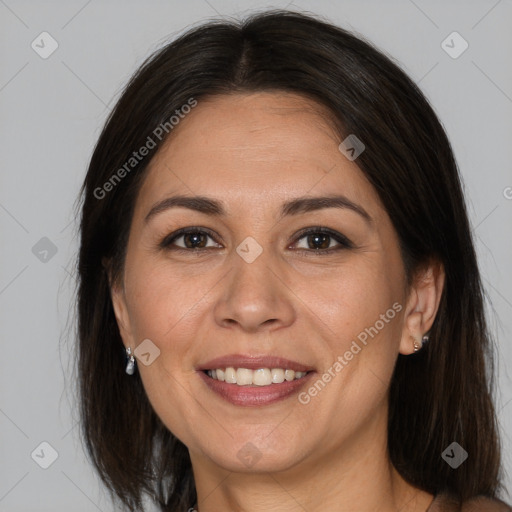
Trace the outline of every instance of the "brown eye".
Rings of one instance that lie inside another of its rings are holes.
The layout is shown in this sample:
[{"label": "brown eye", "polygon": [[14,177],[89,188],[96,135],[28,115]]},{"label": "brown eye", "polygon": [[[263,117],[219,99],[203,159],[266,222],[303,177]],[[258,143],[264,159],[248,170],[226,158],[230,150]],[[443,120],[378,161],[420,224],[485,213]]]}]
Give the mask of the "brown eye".
[{"label": "brown eye", "polygon": [[[204,229],[194,228],[183,228],[169,235],[159,244],[161,248],[164,248],[170,250],[187,250],[191,251],[211,248],[216,246],[207,246],[208,238],[213,238],[212,234]],[[181,240],[182,240],[181,244],[176,244],[176,241]]]},{"label": "brown eye", "polygon": [[[317,253],[319,254],[329,254],[336,251],[354,247],[350,240],[340,233],[326,228],[319,227],[315,228],[309,228],[301,233],[297,240],[305,239],[307,248],[299,248],[300,251]],[[331,246],[332,241],[337,242],[337,245]]]}]

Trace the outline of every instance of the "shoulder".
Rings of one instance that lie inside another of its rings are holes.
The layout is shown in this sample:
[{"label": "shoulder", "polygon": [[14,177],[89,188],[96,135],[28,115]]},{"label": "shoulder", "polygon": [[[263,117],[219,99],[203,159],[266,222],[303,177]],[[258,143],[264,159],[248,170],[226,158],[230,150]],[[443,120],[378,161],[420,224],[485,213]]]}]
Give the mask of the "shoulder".
[{"label": "shoulder", "polygon": [[461,508],[461,512],[512,512],[512,507],[511,507],[501,500],[488,498],[489,497],[478,496],[467,501],[463,503]]},{"label": "shoulder", "polygon": [[512,507],[499,499],[494,499],[484,496],[477,496],[465,501],[460,506],[458,500],[447,494],[442,494],[437,496],[428,511],[429,512],[512,512]]}]

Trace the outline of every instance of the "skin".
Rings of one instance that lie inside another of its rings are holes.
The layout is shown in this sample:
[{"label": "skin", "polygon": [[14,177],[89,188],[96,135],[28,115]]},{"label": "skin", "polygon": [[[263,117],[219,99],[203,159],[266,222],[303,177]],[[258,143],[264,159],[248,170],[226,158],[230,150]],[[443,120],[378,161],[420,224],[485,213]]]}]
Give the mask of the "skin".
[{"label": "skin", "polygon": [[[417,274],[408,290],[396,233],[377,195],[358,167],[338,150],[340,140],[321,114],[321,107],[297,95],[268,92],[215,97],[202,101],[183,119],[152,161],[136,202],[122,282],[112,284],[112,299],[123,342],[133,350],[145,339],[150,339],[161,352],[151,365],[137,364],[149,400],[162,421],[189,449],[196,485],[200,512],[231,510],[251,512],[286,511],[425,511],[434,497],[406,483],[390,463],[387,448],[388,388],[398,354],[413,354],[413,337],[419,341],[435,320],[444,281],[443,267],[434,263]],[[273,354],[312,365],[321,377],[366,327],[372,326],[396,302],[403,307],[308,404],[300,404],[296,395],[270,405],[254,407],[234,406],[210,391],[195,371],[198,365],[218,356],[235,353],[256,355]],[[351,209],[328,208],[276,220],[283,201],[302,196],[320,196],[340,193],[365,209],[372,219],[371,224]],[[228,214],[221,218],[183,208],[164,210],[145,223],[145,216],[157,202],[176,194],[209,196],[223,202]],[[173,247],[184,248],[186,242],[209,248],[177,250],[159,248],[160,241],[178,229],[189,226],[210,229],[215,236],[177,238]],[[346,236],[355,247],[345,249],[332,237],[320,242],[296,235],[300,229],[322,225]],[[235,251],[247,236],[253,237],[264,251],[250,264]],[[249,468],[236,454],[249,442],[261,457]],[[325,247],[342,249],[330,254],[319,254]]]}]

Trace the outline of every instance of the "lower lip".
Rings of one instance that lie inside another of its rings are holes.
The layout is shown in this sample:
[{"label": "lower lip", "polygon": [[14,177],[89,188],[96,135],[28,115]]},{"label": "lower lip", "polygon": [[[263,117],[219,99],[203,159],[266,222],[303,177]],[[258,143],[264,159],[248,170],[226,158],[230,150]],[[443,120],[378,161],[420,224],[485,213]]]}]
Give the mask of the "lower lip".
[{"label": "lower lip", "polygon": [[198,371],[199,375],[210,389],[232,404],[242,406],[259,406],[268,405],[287,398],[297,393],[310,379],[315,372],[311,371],[302,378],[284,382],[279,384],[272,384],[265,386],[240,386],[236,384],[232,384],[217,380],[210,377],[203,371]]}]

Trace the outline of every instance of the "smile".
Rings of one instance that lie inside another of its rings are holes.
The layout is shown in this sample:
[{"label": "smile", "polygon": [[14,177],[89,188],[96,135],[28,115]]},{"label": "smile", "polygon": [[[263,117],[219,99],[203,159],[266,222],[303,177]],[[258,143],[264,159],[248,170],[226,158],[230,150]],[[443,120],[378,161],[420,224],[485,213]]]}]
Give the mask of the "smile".
[{"label": "smile", "polygon": [[240,386],[269,386],[272,384],[279,384],[296,380],[303,378],[308,372],[295,371],[290,369],[276,368],[261,368],[254,370],[246,368],[240,368],[228,367],[223,369],[219,368],[211,370],[205,370],[206,374],[211,378],[219,381]]},{"label": "smile", "polygon": [[300,362],[279,356],[267,354],[263,355],[250,354],[228,354],[199,364],[196,368],[197,374],[205,384],[213,399],[219,398],[237,406],[265,406],[291,397],[300,392],[317,372],[314,367],[304,362]]}]

